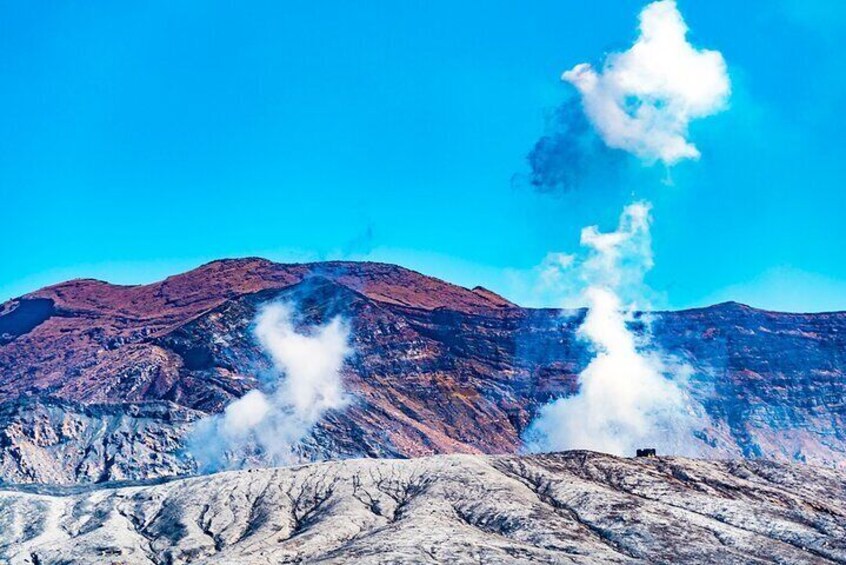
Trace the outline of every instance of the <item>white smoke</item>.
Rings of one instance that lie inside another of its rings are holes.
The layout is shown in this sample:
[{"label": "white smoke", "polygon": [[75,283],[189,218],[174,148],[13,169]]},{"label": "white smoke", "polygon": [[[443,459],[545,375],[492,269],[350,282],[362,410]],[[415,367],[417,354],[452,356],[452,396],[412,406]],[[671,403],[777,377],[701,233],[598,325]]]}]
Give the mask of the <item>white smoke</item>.
[{"label": "white smoke", "polygon": [[[558,399],[542,409],[526,434],[531,450],[591,449],[629,456],[637,447],[651,445],[664,452],[693,454],[691,435],[701,422],[702,410],[684,391],[691,368],[664,354],[649,342],[648,327],[637,334],[631,330],[636,310],[648,306],[644,276],[653,266],[650,230],[650,204],[640,201],[624,208],[617,230],[603,234],[595,225],[582,230],[581,243],[588,256],[578,263],[570,255],[550,254],[541,266],[539,287],[549,296],[549,287],[558,286],[566,297],[577,286],[585,289],[581,297],[589,308],[578,335],[592,346],[595,356],[579,376],[579,392],[573,397]],[[716,113],[726,106],[731,89],[725,62],[720,52],[696,49],[685,39],[688,29],[674,0],[650,2],[640,13],[640,36],[628,51],[608,55],[599,73],[590,64],[579,64],[561,77],[575,86],[581,94],[584,112],[607,146],[627,151],[648,162],[661,161],[668,165],[701,155],[687,137],[690,121]]]},{"label": "white smoke", "polygon": [[640,14],[640,36],[628,51],[608,55],[599,73],[588,63],[579,64],[562,75],[562,79],[573,84],[580,92],[585,113],[608,146],[625,150],[649,162],[660,160],[669,166],[683,159],[698,158],[701,153],[687,139],[688,124],[693,120],[714,114],[725,108],[730,92],[730,83],[724,59],[719,51],[695,49],[686,39],[687,27],[674,0],[660,0],[647,5]]},{"label": "white smoke", "polygon": [[636,302],[624,302],[620,296],[637,296],[643,286],[643,277],[652,266],[650,230],[650,205],[640,201],[627,206],[622,213],[617,230],[604,234],[595,226],[583,228],[580,241],[587,250],[587,257],[573,268],[586,287],[583,296],[590,308],[578,331],[580,337],[590,343],[596,355],[579,376],[579,391],[575,396],[559,399],[543,408],[527,434],[530,449],[543,451],[575,449],[588,449],[629,456],[638,446],[655,446],[665,453],[690,452],[686,447],[696,419],[696,410],[682,387],[690,370],[654,348],[648,341],[648,334],[637,335],[630,330]]},{"label": "white smoke", "polygon": [[191,451],[201,468],[209,470],[243,465],[253,452],[269,463],[286,463],[293,460],[295,448],[311,431],[327,411],[344,408],[349,400],[343,386],[341,372],[345,359],[351,352],[348,326],[338,317],[306,334],[297,332],[292,322],[293,310],[290,304],[270,304],[261,309],[257,315],[254,332],[258,341],[273,362],[274,378],[263,390],[253,390],[228,405],[222,414],[209,417],[199,422],[190,441]]}]

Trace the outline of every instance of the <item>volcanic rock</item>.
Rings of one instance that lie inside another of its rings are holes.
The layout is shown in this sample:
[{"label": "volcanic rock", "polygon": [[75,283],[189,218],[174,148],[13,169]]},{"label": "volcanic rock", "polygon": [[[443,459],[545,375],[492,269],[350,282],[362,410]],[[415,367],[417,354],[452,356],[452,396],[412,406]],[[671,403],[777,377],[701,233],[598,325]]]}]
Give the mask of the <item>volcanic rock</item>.
[{"label": "volcanic rock", "polygon": [[[485,289],[466,289],[390,264],[340,262],[284,265],[260,259],[222,260],[148,286],[119,286],[92,280],[77,280],[49,287],[0,305],[0,421],[3,427],[0,472],[6,482],[96,482],[175,475],[194,469],[183,440],[195,419],[223,410],[227,404],[257,386],[272,366],[251,332],[257,309],[274,300],[296,304],[298,326],[306,328],[340,314],[350,321],[354,354],[345,365],[343,379],[354,400],[344,411],[329,412],[297,451],[303,461],[345,457],[413,457],[444,453],[514,453],[522,447],[522,436],[542,405],[577,391],[577,376],[593,355],[576,333],[585,311],[521,308]],[[702,309],[641,315],[632,328],[651,334],[655,343],[695,371],[689,383],[692,396],[703,406],[709,420],[691,441],[697,451],[710,457],[749,457],[843,466],[846,455],[846,313],[790,314],[761,311],[731,302]],[[136,440],[147,447],[131,448]]]},{"label": "volcanic rock", "polygon": [[13,565],[99,563],[103,564],[260,563],[583,563],[846,563],[846,472],[826,468],[761,461],[705,461],[676,458],[624,459],[585,451],[535,456],[441,456],[408,460],[354,460],[275,469],[245,470],[150,484],[60,488],[37,486],[0,490],[0,559]]}]

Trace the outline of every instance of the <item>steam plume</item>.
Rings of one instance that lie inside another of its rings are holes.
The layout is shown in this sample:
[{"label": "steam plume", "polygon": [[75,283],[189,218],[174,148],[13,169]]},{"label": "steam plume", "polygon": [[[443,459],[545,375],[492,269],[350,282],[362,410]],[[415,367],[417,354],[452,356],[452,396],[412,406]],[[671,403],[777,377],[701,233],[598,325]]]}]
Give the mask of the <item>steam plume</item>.
[{"label": "steam plume", "polygon": [[[653,266],[650,232],[650,204],[640,201],[625,208],[616,231],[604,233],[594,226],[582,229],[581,240],[588,257],[574,268],[589,308],[578,334],[594,348],[596,355],[579,376],[580,391],[573,397],[559,399],[542,409],[526,435],[531,449],[541,450],[585,448],[627,455],[640,445],[653,445],[665,452],[691,452],[688,442],[700,415],[684,391],[683,382],[692,371],[650,345],[647,333],[634,334],[630,329],[638,303],[644,292],[643,276]],[[658,0],[647,5],[640,14],[640,36],[628,51],[608,55],[600,72],[588,64],[579,64],[561,77],[575,86],[581,95],[584,112],[606,145],[626,151],[647,162],[662,161],[669,166],[683,159],[699,158],[699,150],[686,139],[689,122],[724,109],[731,89],[724,60],[720,52],[695,49],[686,39],[687,27],[673,0]],[[569,261],[555,261],[561,254],[551,254],[543,267],[541,285],[560,284],[567,289]]]},{"label": "steam plume", "polygon": [[295,448],[310,432],[328,410],[342,409],[350,400],[344,390],[341,373],[344,361],[350,353],[348,326],[338,317],[306,334],[296,332],[292,321],[293,311],[291,304],[270,304],[261,309],[257,316],[254,331],[256,338],[274,364],[274,379],[263,390],[253,390],[229,405],[222,414],[200,421],[190,442],[191,451],[201,468],[209,470],[242,465],[253,452],[270,463],[287,463],[293,458]]},{"label": "steam plume", "polygon": [[609,148],[597,134],[587,119],[578,99],[571,97],[554,110],[547,119],[546,132],[535,144],[526,157],[531,172],[526,176],[519,174],[515,176],[512,182],[517,185],[527,185],[539,193],[567,193],[587,183],[599,186],[613,185],[623,169],[625,155],[620,151]]},{"label": "steam plume", "polygon": [[640,36],[628,51],[608,55],[600,72],[585,62],[562,74],[562,79],[574,85],[580,92],[585,113],[608,146],[625,150],[647,161],[660,160],[669,166],[683,159],[698,158],[700,154],[696,147],[686,139],[688,125],[692,120],[713,114],[725,108],[730,92],[730,84],[724,59],[718,51],[696,49],[686,39],[687,27],[674,0],[660,0],[647,5],[640,14]]},{"label": "steam plume", "polygon": [[559,399],[542,409],[527,434],[530,450],[590,449],[628,456],[638,447],[645,445],[657,446],[664,452],[680,452],[691,434],[695,411],[678,381],[687,377],[687,369],[649,346],[648,340],[633,333],[629,328],[634,312],[634,303],[624,303],[620,296],[636,294],[643,283],[643,276],[652,266],[650,235],[650,205],[640,202],[625,207],[616,231],[602,234],[596,226],[583,228],[580,241],[588,251],[587,257],[577,266],[579,275],[586,287],[584,293],[589,309],[578,335],[593,346],[595,357],[579,376],[580,391],[574,396]]}]

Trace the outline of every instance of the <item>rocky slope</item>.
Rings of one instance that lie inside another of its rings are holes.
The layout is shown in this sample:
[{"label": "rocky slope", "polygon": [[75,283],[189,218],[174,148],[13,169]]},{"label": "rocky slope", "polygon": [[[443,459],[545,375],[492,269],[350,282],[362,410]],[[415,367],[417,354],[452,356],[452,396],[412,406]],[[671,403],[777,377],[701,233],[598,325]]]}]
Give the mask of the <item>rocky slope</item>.
[{"label": "rocky slope", "polygon": [[140,486],[0,489],[0,559],[11,564],[92,563],[150,564],[209,563],[570,563],[846,563],[846,472],[812,466],[754,461],[719,462],[671,458],[622,459],[586,451],[527,457],[444,456],[406,460],[355,460],[276,469],[247,470]]},{"label": "rocky slope", "polygon": [[[304,460],[338,457],[406,457],[445,453],[511,453],[519,449],[524,431],[544,403],[575,390],[576,377],[591,355],[574,333],[585,313],[522,309],[484,289],[466,289],[395,266],[369,263],[276,264],[260,259],[218,261],[152,285],[124,287],[86,279],[49,287],[0,306],[0,469],[6,482],[84,482],[169,476],[193,468],[182,449],[185,432],[197,417],[217,411],[258,384],[258,376],[270,366],[250,330],[258,307],[274,299],[296,303],[302,326],[320,323],[339,313],[351,322],[355,354],[344,367],[344,381],[356,400],[342,413],[330,412],[299,450]],[[691,391],[707,410],[711,422],[697,433],[696,444],[706,455],[760,457],[840,465],[846,460],[846,313],[804,315],[763,312],[734,303],[709,308],[648,316],[655,342],[696,369]]]},{"label": "rocky slope", "polygon": [[166,402],[89,405],[53,399],[29,398],[0,405],[0,451],[0,474],[6,482],[16,483],[33,481],[47,483],[96,482],[144,477],[151,478],[189,473],[195,469],[192,462],[183,452],[183,439],[203,413]]}]

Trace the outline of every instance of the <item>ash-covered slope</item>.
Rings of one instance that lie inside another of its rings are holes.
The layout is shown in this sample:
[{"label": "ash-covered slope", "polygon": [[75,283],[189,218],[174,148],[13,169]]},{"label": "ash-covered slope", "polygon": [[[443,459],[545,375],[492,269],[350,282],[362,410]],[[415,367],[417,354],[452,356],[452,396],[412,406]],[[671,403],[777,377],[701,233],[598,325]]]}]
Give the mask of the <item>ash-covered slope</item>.
[{"label": "ash-covered slope", "polygon": [[148,564],[209,563],[671,563],[846,563],[846,472],[812,466],[754,461],[719,462],[682,459],[622,459],[586,451],[527,457],[444,456],[406,460],[360,460],[315,464],[301,467],[237,471],[146,486],[0,489],[0,559],[11,564],[94,563]]},{"label": "ash-covered slope", "polygon": [[[355,355],[346,363],[343,379],[356,400],[342,413],[330,412],[299,449],[304,459],[343,457],[403,457],[447,453],[511,453],[521,446],[520,438],[541,405],[575,390],[576,377],[591,355],[574,333],[585,313],[522,309],[483,289],[468,290],[395,266],[370,263],[332,263],[281,265],[258,259],[219,261],[153,285],[121,287],[95,281],[74,281],[41,290],[0,306],[0,471],[5,482],[83,482],[170,476],[194,468],[182,449],[182,438],[194,419],[219,410],[255,386],[269,364],[250,330],[259,306],[273,300],[296,302],[302,325],[320,323],[339,313],[350,320]],[[733,303],[697,310],[652,315],[654,340],[697,370],[690,386],[712,419],[695,441],[709,455],[761,457],[839,465],[846,459],[846,313],[802,315],[764,312]]]}]

